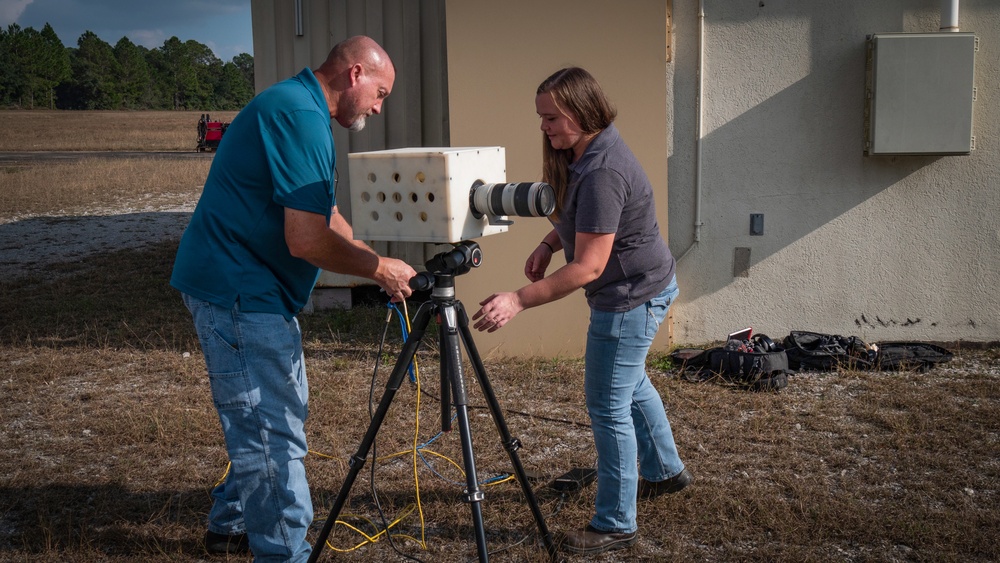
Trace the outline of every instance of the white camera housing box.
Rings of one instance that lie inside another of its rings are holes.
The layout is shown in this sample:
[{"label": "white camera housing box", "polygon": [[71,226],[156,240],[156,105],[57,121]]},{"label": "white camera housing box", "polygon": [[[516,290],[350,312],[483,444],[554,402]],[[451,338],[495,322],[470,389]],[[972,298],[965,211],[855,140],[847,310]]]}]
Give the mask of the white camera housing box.
[{"label": "white camera housing box", "polygon": [[349,154],[350,199],[354,237],[360,240],[441,243],[455,243],[483,236],[506,232],[508,227],[504,224],[492,224],[488,215],[476,218],[470,205],[470,194],[475,183],[492,184],[506,182],[505,151],[504,147],[419,147],[355,153]]}]

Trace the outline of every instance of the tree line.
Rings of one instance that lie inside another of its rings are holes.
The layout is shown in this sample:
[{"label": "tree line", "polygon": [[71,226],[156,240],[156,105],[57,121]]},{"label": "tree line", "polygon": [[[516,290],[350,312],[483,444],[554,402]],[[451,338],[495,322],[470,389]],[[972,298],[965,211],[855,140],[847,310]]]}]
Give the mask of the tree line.
[{"label": "tree line", "polygon": [[162,47],[150,49],[135,44],[123,36],[113,47],[88,30],[79,37],[76,48],[66,48],[47,22],[40,32],[11,23],[6,30],[0,29],[0,107],[105,110],[239,110],[254,97],[253,56],[243,53],[224,63],[205,45],[193,40],[182,42],[176,36],[166,40]]}]

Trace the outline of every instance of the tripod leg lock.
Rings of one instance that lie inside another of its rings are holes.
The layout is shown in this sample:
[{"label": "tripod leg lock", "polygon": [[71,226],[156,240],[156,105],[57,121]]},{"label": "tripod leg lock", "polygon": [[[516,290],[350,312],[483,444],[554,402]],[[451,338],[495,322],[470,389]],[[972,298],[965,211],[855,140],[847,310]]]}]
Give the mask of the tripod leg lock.
[{"label": "tripod leg lock", "polygon": [[504,448],[509,452],[515,452],[520,449],[522,444],[519,439],[515,438],[511,438],[511,440],[504,444]]},{"label": "tripod leg lock", "polygon": [[470,494],[466,489],[463,501],[467,503],[479,502],[485,499],[485,494],[481,491],[476,491]]},{"label": "tripod leg lock", "polygon": [[359,469],[364,466],[367,457],[363,457],[359,455],[355,455],[350,458],[348,463],[350,468],[354,468],[357,466]]}]

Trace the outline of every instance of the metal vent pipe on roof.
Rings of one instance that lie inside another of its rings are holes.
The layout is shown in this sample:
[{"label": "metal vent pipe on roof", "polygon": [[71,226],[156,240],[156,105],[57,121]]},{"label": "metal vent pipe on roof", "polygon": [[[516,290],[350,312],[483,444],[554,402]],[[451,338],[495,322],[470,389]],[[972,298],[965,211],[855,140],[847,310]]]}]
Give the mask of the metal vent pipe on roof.
[{"label": "metal vent pipe on roof", "polygon": [[296,0],[294,4],[295,30],[295,36],[304,36],[303,27],[303,17],[302,0]]},{"label": "metal vent pipe on roof", "polygon": [[959,0],[942,0],[941,7],[941,16],[940,31],[949,32],[956,32],[960,31],[959,26]]},{"label": "metal vent pipe on roof", "polygon": [[698,61],[696,101],[697,112],[696,116],[695,161],[694,171],[695,181],[695,210],[693,242],[675,261],[679,263],[700,243],[703,224],[702,215],[703,183],[702,179],[703,169],[702,159],[703,145],[704,87],[704,77],[705,25],[704,0],[699,0],[698,9],[698,38],[697,57]]},{"label": "metal vent pipe on roof", "polygon": [[699,36],[698,53],[697,123],[696,156],[695,172],[696,176],[696,214],[694,226],[694,244],[700,242],[703,223],[702,219],[703,165],[702,159],[704,131],[703,121],[704,117],[704,104],[705,100],[704,89],[704,79],[705,65],[704,61],[705,47],[705,25],[704,0],[699,0],[698,31]]}]

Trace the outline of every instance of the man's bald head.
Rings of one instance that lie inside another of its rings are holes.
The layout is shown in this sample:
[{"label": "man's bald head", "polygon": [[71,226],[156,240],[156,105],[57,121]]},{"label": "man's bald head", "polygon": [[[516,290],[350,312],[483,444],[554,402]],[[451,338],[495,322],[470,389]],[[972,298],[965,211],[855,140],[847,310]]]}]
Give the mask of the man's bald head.
[{"label": "man's bald head", "polygon": [[358,62],[368,65],[374,68],[383,68],[387,65],[394,68],[388,55],[378,43],[368,36],[359,35],[344,40],[334,46],[320,69],[329,68],[335,72]]},{"label": "man's bald head", "polygon": [[341,126],[357,131],[364,127],[367,116],[381,111],[382,102],[390,93],[395,77],[395,68],[387,53],[376,41],[366,36],[353,36],[335,45],[322,65],[314,72],[324,91],[331,115]]}]

